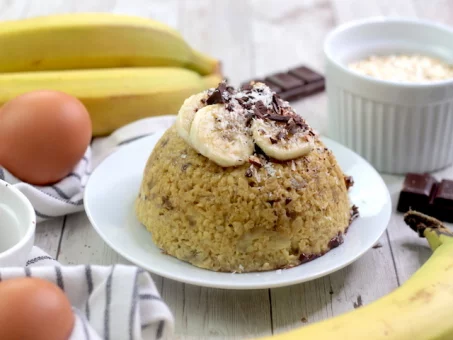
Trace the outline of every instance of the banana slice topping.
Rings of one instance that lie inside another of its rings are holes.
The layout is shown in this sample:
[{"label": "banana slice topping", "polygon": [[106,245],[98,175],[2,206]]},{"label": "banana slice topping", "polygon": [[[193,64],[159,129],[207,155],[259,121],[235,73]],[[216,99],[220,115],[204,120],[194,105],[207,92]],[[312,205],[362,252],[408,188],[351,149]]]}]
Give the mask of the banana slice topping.
[{"label": "banana slice topping", "polygon": [[308,154],[314,148],[314,140],[312,136],[304,131],[303,128],[295,129],[295,131],[288,130],[286,126],[282,126],[281,123],[270,120],[258,119],[253,119],[252,128],[253,138],[255,142],[263,151],[268,156],[283,161],[294,159]]},{"label": "banana slice topping", "polygon": [[227,110],[224,105],[218,104],[214,104],[205,107],[197,111],[193,120],[190,131],[190,139],[191,143],[196,150],[203,155],[223,167],[235,166],[244,164],[252,154],[254,149],[254,145],[248,128],[246,128],[245,114]]},{"label": "banana slice topping", "polygon": [[223,167],[236,166],[249,162],[249,157],[253,155],[256,144],[269,158],[283,161],[292,160],[306,155],[314,148],[316,135],[304,119],[296,114],[287,102],[282,100],[263,83],[252,83],[248,87],[237,90],[223,82],[217,88],[208,90],[192,96],[185,101],[180,110],[175,124],[179,135],[189,144],[201,154]]},{"label": "banana slice topping", "polygon": [[208,91],[203,91],[203,92],[195,94],[186,99],[180,109],[175,121],[176,128],[178,133],[186,142],[190,144],[190,137],[189,139],[191,125],[195,115],[198,110],[206,106],[206,100],[208,96]]}]

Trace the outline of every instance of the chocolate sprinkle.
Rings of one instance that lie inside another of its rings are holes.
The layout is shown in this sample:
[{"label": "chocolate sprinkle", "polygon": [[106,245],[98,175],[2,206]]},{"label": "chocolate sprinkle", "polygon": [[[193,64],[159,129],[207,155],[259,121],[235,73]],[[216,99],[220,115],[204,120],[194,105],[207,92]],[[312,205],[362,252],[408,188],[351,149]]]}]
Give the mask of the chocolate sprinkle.
[{"label": "chocolate sprinkle", "polygon": [[354,185],[354,181],[352,176],[345,176],[344,178],[347,190]]},{"label": "chocolate sprinkle", "polygon": [[267,109],[263,102],[261,100],[256,102],[254,112],[256,117],[259,118],[264,118],[267,113],[268,110]]},{"label": "chocolate sprinkle", "polygon": [[351,223],[356,219],[359,217],[359,210],[357,206],[355,205],[353,205],[350,211],[350,223]]},{"label": "chocolate sprinkle", "polygon": [[271,120],[281,122],[288,122],[291,118],[291,116],[287,116],[276,114],[272,114],[272,113],[268,115],[268,118]]}]

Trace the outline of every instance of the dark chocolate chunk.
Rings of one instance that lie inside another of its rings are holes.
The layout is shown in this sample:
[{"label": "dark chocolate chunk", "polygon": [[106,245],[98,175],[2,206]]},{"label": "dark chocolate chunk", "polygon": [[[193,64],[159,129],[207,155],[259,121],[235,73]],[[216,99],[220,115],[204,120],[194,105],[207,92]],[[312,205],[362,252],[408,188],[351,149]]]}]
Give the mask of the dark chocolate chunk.
[{"label": "dark chocolate chunk", "polygon": [[301,262],[301,264],[309,262],[316,259],[324,254],[306,254],[302,253],[299,257],[299,259]]},{"label": "dark chocolate chunk", "polygon": [[359,210],[357,206],[355,205],[354,204],[351,208],[350,213],[350,224],[356,219],[359,217]]},{"label": "dark chocolate chunk", "polygon": [[328,244],[328,247],[331,249],[335,248],[342,244],[344,241],[344,239],[341,233],[339,233],[339,234],[330,240]]},{"label": "dark chocolate chunk", "polygon": [[285,91],[290,90],[303,85],[305,82],[302,80],[294,76],[287,73],[278,73],[267,77],[266,76],[265,81],[272,83],[280,87]]},{"label": "dark chocolate chunk", "polygon": [[227,86],[225,82],[221,82],[218,86],[207,99],[206,102],[208,105],[225,103],[224,93],[227,92]]},{"label": "dark chocolate chunk", "polygon": [[289,71],[288,73],[308,83],[313,82],[324,79],[324,77],[320,74],[310,69],[305,66],[301,66],[290,70]]},{"label": "dark chocolate chunk", "polygon": [[444,180],[437,186],[437,190],[433,193],[433,197],[432,201],[433,205],[433,211],[434,209],[433,215],[437,218],[443,221],[449,222],[453,222],[453,180]]},{"label": "dark chocolate chunk", "polygon": [[269,114],[268,117],[271,120],[281,122],[288,122],[290,120],[291,116],[286,116],[275,114]]},{"label": "dark chocolate chunk", "polygon": [[275,144],[279,141],[277,139],[273,137],[269,137],[270,140],[272,144]]},{"label": "dark chocolate chunk", "polygon": [[344,177],[345,183],[347,190],[354,185],[354,181],[352,177],[353,176],[346,176]]},{"label": "dark chocolate chunk", "polygon": [[325,82],[324,80],[320,80],[315,82],[306,84],[292,89],[287,90],[283,92],[279,93],[279,95],[282,99],[287,101],[291,101],[313,95],[314,94],[323,91],[325,88]]},{"label": "dark chocolate chunk", "polygon": [[292,198],[287,197],[285,200],[285,203],[286,205],[292,202]]},{"label": "dark chocolate chunk", "polygon": [[435,178],[428,174],[407,173],[398,201],[397,210],[401,212],[406,212],[409,210],[416,210],[421,212],[430,213],[430,203],[431,195],[436,186],[437,182]]},{"label": "dark chocolate chunk", "polygon": [[256,117],[259,118],[264,118],[264,117],[267,113],[267,108],[261,100],[255,103],[255,107],[254,112]]}]

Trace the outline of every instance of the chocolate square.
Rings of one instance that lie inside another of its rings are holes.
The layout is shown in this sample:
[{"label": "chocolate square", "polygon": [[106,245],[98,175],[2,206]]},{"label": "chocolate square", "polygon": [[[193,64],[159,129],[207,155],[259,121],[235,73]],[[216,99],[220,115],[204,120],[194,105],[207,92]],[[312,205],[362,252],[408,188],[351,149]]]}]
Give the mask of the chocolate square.
[{"label": "chocolate square", "polygon": [[287,101],[291,101],[303,98],[315,94],[315,93],[323,91],[325,88],[325,82],[324,80],[320,80],[315,82],[306,84],[296,88],[282,92],[279,95],[282,99]]},{"label": "chocolate square", "polygon": [[289,70],[289,73],[302,80],[309,83],[325,79],[322,75],[312,70],[305,66],[301,66],[296,68]]},{"label": "chocolate square", "polygon": [[453,222],[453,180],[442,180],[433,196],[433,201],[432,199],[434,212],[435,217],[443,221],[449,222]]},{"label": "chocolate square", "polygon": [[401,212],[406,212],[411,209],[428,214],[431,214],[430,202],[432,193],[435,191],[438,183],[435,178],[428,174],[424,174],[408,173],[403,184],[403,188],[400,193],[397,210]]},{"label": "chocolate square", "polygon": [[283,73],[278,73],[267,77],[266,76],[265,81],[272,83],[282,88],[282,90],[289,90],[300,86],[306,83],[302,80],[294,76],[287,73]]}]

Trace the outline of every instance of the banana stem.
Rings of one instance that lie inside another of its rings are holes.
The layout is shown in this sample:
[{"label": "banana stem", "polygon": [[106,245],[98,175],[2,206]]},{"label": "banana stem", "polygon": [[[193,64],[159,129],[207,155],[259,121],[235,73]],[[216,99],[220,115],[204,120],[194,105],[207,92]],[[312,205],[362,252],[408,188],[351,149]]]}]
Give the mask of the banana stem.
[{"label": "banana stem", "polygon": [[446,241],[450,241],[453,242],[453,233],[440,221],[432,217],[416,211],[410,210],[404,216],[404,220],[407,225],[413,230],[418,233],[420,237],[424,237],[427,239],[430,246],[433,251]]}]

